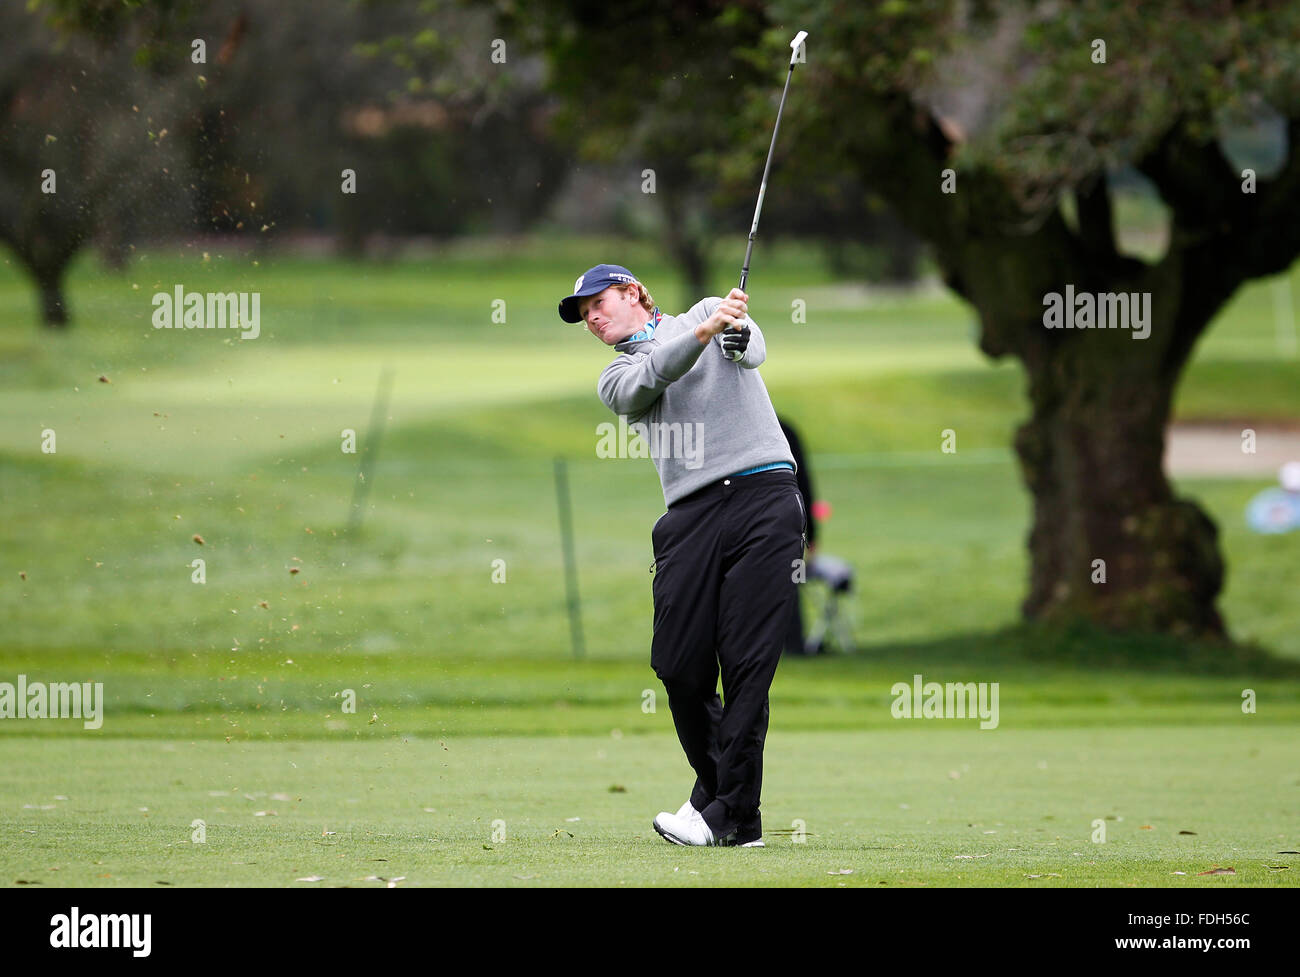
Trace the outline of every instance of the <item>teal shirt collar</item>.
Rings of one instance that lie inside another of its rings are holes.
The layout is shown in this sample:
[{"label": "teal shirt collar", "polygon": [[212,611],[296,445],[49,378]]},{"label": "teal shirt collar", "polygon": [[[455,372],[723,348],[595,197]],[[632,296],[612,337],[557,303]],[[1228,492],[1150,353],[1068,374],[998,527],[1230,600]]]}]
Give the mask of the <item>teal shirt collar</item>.
[{"label": "teal shirt collar", "polygon": [[626,338],[623,342],[630,342],[646,340],[650,339],[660,322],[662,315],[659,311],[658,307],[655,307],[652,320],[647,322],[644,328],[640,331]]}]

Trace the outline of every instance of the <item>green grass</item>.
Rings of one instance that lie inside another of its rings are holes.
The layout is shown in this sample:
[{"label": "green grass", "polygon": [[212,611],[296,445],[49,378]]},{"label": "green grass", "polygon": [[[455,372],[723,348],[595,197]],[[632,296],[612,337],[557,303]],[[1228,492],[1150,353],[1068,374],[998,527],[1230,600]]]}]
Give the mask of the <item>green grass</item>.
[{"label": "green grass", "polygon": [[[609,256],[638,270],[667,310],[682,308],[669,270],[647,246],[563,238],[471,245],[429,261],[360,266],[259,255],[148,254],[120,277],[80,261],[68,287],[77,326],[62,336],[34,328],[32,291],[9,264],[0,264],[0,680],[103,681],[108,704],[102,731],[59,722],[0,722],[0,884],[286,885],[313,873],[334,886],[375,874],[417,884],[1294,885],[1278,851],[1295,848],[1295,724],[1300,721],[1300,535],[1257,537],[1243,527],[1244,505],[1269,479],[1186,479],[1177,484],[1217,520],[1229,575],[1220,604],[1239,647],[1017,627],[1030,510],[1008,443],[1025,410],[1021,368],[985,360],[973,346],[970,311],[939,290],[898,293],[830,281],[811,250],[777,246],[756,254],[752,310],[769,340],[763,375],[777,408],[801,427],[819,495],[835,506],[822,546],[856,566],[855,656],[783,662],[774,687],[763,801],[769,848],[763,852],[670,850],[648,827],[655,812],[679,807],[691,784],[665,708],[642,712],[643,692],[663,692],[648,665],[651,614],[649,529],[664,506],[650,462],[595,458],[596,426],[611,419],[593,389],[609,351],[552,312],[578,271]],[[1295,420],[1300,363],[1277,356],[1272,282],[1244,288],[1203,342],[1177,393],[1181,418]],[[149,295],[180,281],[188,288],[262,291],[261,338],[153,331]],[[1000,726],[892,719],[890,686],[919,672],[934,680],[1000,683]],[[568,458],[588,658],[571,660],[555,514],[552,458]],[[367,440],[377,377],[388,364],[397,372],[360,536],[344,535],[359,459],[338,448],[345,427]],[[192,819],[208,821],[207,845],[189,844]],[[938,452],[942,429],[958,431],[957,455]],[[1106,844],[1091,843],[1092,820],[1110,818]],[[1215,863],[1236,866],[1237,877],[1195,876]],[[807,302],[808,323],[789,322],[793,299]],[[491,842],[492,819],[506,819],[507,842]],[[44,429],[56,431],[58,453],[40,452]],[[340,711],[342,690],[357,692],[356,714]],[[506,301],[508,324],[490,322],[496,298]],[[206,560],[206,584],[191,582],[193,559]],[[1259,696],[1255,715],[1241,712],[1243,689]],[[781,834],[804,819],[806,844]],[[492,582],[493,561],[505,560],[506,582]]]},{"label": "green grass", "polygon": [[[641,706],[647,690],[663,694],[643,654],[572,661],[525,657],[488,659],[447,651],[423,655],[332,653],[295,658],[255,651],[227,655],[110,653],[49,649],[38,658],[8,655],[3,664],[35,681],[103,682],[107,702],[104,727],[95,737],[192,738],[264,742],[323,738],[339,742],[397,736],[590,735],[618,728],[630,736],[654,731]],[[785,660],[772,693],[773,708],[782,715],[782,728],[815,731],[897,727],[890,712],[891,686],[918,673],[942,675],[941,681],[999,682],[1002,729],[1102,726],[1214,725],[1239,722],[1242,689],[1253,688],[1262,705],[1249,722],[1264,725],[1300,721],[1300,663],[1272,658],[1261,650],[1195,645],[1147,636],[1108,638],[1085,629],[1061,634],[1030,626],[980,634],[962,634],[928,642],[880,644],[859,655]],[[0,742],[28,737],[86,736],[78,722],[0,723]],[[344,713],[341,697],[348,688],[356,695],[356,713]]]},{"label": "green grass", "polygon": [[[0,821],[0,867],[6,881],[71,886],[235,885],[240,886],[384,885],[367,879],[404,877],[401,886],[699,886],[1270,886],[1294,884],[1296,835],[1293,818],[1297,785],[1292,731],[1281,727],[1157,728],[1143,731],[886,729],[813,733],[773,729],[765,753],[764,849],[685,849],[666,845],[649,827],[656,811],[679,806],[689,788],[664,714],[653,736],[396,738],[364,743],[223,743],[177,740],[41,740],[6,761],[0,780],[15,809]],[[205,843],[191,842],[195,819],[205,822]],[[1217,866],[1235,868],[1236,876],[1197,876]],[[1104,842],[1093,842],[1096,821],[1105,825]]]}]

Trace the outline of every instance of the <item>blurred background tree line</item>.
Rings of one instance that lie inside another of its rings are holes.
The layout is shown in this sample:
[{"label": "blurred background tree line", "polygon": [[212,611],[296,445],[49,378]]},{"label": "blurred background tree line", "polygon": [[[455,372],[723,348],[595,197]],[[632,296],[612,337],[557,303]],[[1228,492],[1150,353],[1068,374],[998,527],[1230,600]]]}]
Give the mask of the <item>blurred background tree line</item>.
[{"label": "blurred background tree line", "polygon": [[[684,299],[710,293],[717,238],[747,231],[792,34],[809,31],[807,65],[797,72],[764,211],[763,239],[796,234],[820,242],[837,273],[874,280],[912,281],[925,260],[974,311],[980,350],[1024,365],[1030,411],[1014,442],[1034,508],[1026,617],[1086,617],[1113,625],[1211,636],[1225,633],[1215,604],[1225,575],[1214,524],[1192,500],[1174,497],[1161,463],[1173,392],[1198,339],[1243,282],[1287,270],[1300,252],[1300,6],[1269,0],[1165,3],[902,0],[852,4],[791,0],[521,3],[516,0],[321,0],[317,2],[150,0],[36,0],[0,7],[0,235],[33,278],[48,326],[69,320],[60,285],[69,261],[88,245],[118,265],[140,244],[202,232],[254,247],[315,239],[354,256],[382,254],[411,237],[604,231],[657,239],[681,272]],[[1135,344],[1127,333],[1043,329],[1043,297],[1069,284],[1081,290],[1152,295],[1151,339]],[[1135,198],[1157,216],[1154,235],[1133,238],[1119,211]],[[1108,554],[1109,578],[1098,587],[1093,559]],[[343,170],[356,170],[357,193],[340,193]],[[58,194],[40,192],[45,171],[57,174]]]},{"label": "blurred background tree line", "polygon": [[[93,246],[112,266],[121,266],[135,245],[202,233],[257,247],[275,243],[324,246],[355,257],[384,257],[408,241],[546,230],[660,237],[687,284],[685,295],[704,290],[714,234],[746,231],[758,174],[748,173],[746,196],[720,194],[689,139],[700,119],[697,87],[678,85],[678,100],[655,108],[674,122],[634,138],[577,136],[564,124],[565,96],[548,83],[542,39],[508,32],[511,8],[480,4],[331,0],[310,3],[264,0],[210,4],[186,1],[48,0],[0,9],[0,44],[0,239],[12,249],[41,293],[44,324],[63,327],[71,317],[60,287],[68,264],[81,248]],[[774,194],[765,209],[764,238],[791,233],[820,239],[837,273],[906,282],[916,277],[920,244],[852,179],[839,178],[828,195],[801,202]],[[40,173],[55,172],[58,193],[41,193]],[[340,192],[347,169],[356,171],[356,193]],[[756,73],[771,87],[780,64]],[[645,169],[655,170],[653,192],[646,192]],[[717,139],[697,151],[717,151]]]}]

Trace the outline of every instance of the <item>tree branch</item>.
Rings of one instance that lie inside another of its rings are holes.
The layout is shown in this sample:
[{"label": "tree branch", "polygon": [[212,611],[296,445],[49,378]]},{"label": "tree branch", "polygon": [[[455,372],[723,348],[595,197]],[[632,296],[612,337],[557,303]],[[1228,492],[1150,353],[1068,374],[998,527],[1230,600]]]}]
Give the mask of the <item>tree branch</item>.
[{"label": "tree branch", "polygon": [[[1011,353],[1026,361],[1046,356],[1048,347],[1067,340],[1067,334],[1025,327],[1041,320],[1043,295],[1054,290],[1085,265],[1079,239],[1065,223],[1056,204],[1038,214],[1027,213],[1000,175],[985,168],[958,172],[956,194],[941,193],[941,171],[948,166],[953,145],[931,112],[905,95],[881,96],[861,111],[862,124],[854,131],[851,148],[855,169],[867,185],[881,193],[901,220],[932,247],[945,283],[975,307],[981,321],[980,349],[993,359]],[[1090,228],[1096,224],[1095,210],[1109,207],[1108,200],[1088,205]]]},{"label": "tree branch", "polygon": [[1300,138],[1300,119],[1289,119],[1287,127],[1289,142],[1288,158],[1276,177],[1258,181],[1255,194],[1243,193],[1241,175],[1228,162],[1217,142],[1199,143],[1191,140],[1181,122],[1169,131],[1158,147],[1138,164],[1153,181],[1174,214],[1168,253],[1153,273],[1158,280],[1174,273],[1180,281],[1180,314],[1174,318],[1175,333],[1166,347],[1161,370],[1175,377],[1190,356],[1195,344],[1220,308],[1246,280],[1287,271],[1300,253]]},{"label": "tree branch", "polygon": [[1075,197],[1078,214],[1080,242],[1091,260],[1104,265],[1110,265],[1118,258],[1110,193],[1104,171],[1098,171],[1087,183],[1075,188]]},{"label": "tree branch", "polygon": [[1234,175],[1234,184],[1239,200],[1237,205],[1244,219],[1239,221],[1231,240],[1230,247],[1246,277],[1262,277],[1285,272],[1300,254],[1300,118],[1292,118],[1287,121],[1288,156],[1281,170],[1272,179],[1259,181],[1253,201],[1250,195],[1240,193],[1240,177]]},{"label": "tree branch", "polygon": [[1202,237],[1223,232],[1240,208],[1239,181],[1216,141],[1198,142],[1189,133],[1186,118],[1179,118],[1146,156],[1136,162],[1137,169],[1149,178],[1173,213],[1170,243],[1171,249],[1181,247]]}]

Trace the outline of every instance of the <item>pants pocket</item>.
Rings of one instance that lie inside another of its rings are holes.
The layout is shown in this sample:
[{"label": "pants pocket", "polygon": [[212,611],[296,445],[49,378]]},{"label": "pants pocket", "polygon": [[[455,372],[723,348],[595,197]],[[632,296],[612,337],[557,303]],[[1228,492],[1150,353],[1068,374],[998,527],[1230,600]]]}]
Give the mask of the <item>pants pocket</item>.
[{"label": "pants pocket", "polygon": [[653,559],[649,567],[650,574],[654,575],[663,552],[663,538],[662,531],[671,513],[670,509],[659,517],[652,528],[651,538]]},{"label": "pants pocket", "polygon": [[652,528],[652,544],[655,540],[656,536],[662,525],[669,515],[671,511],[665,511],[656,521]]}]

